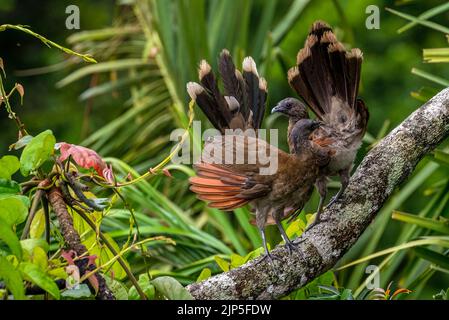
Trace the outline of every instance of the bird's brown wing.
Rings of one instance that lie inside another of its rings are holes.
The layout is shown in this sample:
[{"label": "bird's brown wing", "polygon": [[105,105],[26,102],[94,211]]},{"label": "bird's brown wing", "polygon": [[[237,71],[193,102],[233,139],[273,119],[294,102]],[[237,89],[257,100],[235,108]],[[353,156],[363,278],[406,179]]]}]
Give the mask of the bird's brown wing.
[{"label": "bird's brown wing", "polygon": [[[259,158],[254,161],[249,161],[248,155],[251,150],[260,150],[261,147],[268,154],[272,155],[276,154],[278,164],[284,164],[292,161],[289,155],[262,140],[250,137],[244,137],[244,139],[237,141],[231,146],[226,146],[224,141],[210,142],[216,148],[222,147],[223,153],[232,152],[234,156],[239,152],[243,152],[247,161],[239,164],[227,163],[211,163],[210,155],[203,152],[203,161],[194,165],[198,176],[190,178],[191,185],[190,189],[197,194],[199,199],[209,202],[209,207],[218,208],[224,210],[232,210],[242,206],[253,200],[266,196],[272,191],[273,183],[282,172],[279,168],[271,174],[262,174],[261,169],[267,164],[262,164]],[[253,147],[257,149],[250,149]]]}]

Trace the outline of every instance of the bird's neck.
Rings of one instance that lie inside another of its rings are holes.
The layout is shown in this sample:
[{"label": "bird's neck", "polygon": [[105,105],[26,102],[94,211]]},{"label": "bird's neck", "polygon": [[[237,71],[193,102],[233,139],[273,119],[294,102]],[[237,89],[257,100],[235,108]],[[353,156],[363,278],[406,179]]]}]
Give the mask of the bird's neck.
[{"label": "bird's neck", "polygon": [[288,134],[288,141],[289,149],[290,153],[293,153],[295,148],[294,149],[295,144],[292,137],[291,136],[294,126],[299,119],[293,118],[295,117],[290,117],[289,120],[287,136]]}]

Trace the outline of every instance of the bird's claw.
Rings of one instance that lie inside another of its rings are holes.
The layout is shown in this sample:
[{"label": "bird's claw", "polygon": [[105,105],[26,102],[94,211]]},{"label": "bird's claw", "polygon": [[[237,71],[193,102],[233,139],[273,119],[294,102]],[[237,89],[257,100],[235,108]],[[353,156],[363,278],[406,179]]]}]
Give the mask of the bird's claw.
[{"label": "bird's claw", "polygon": [[325,220],[322,219],[316,219],[309,225],[308,225],[304,231],[305,232],[310,230],[321,222]]},{"label": "bird's claw", "polygon": [[335,195],[335,197],[334,195],[326,206],[326,208],[330,207],[332,205],[338,200],[339,200],[340,197],[339,197]]},{"label": "bird's claw", "polygon": [[293,254],[293,250],[297,251],[298,252],[300,251],[296,244],[291,241],[289,241],[285,243],[285,245],[287,249],[289,254],[291,255]]},{"label": "bird's claw", "polygon": [[295,243],[294,243],[291,241],[286,242],[285,247],[286,245],[289,254],[291,255],[293,254],[293,250],[297,252],[300,256],[303,261],[307,261],[306,260],[303,253],[298,246],[298,245],[304,241],[305,240],[300,240],[299,242]]},{"label": "bird's claw", "polygon": [[274,267],[274,260],[282,261],[281,260],[280,258],[276,256],[271,254],[272,253],[267,252],[262,258],[255,263],[256,266],[267,259],[268,259],[270,265]]}]

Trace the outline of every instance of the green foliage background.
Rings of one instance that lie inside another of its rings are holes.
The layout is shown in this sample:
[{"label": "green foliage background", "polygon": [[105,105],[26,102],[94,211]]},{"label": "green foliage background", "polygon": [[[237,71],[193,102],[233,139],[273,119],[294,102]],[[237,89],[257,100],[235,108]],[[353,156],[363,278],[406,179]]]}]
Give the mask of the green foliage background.
[{"label": "green foliage background", "polygon": [[[214,65],[219,51],[226,46],[240,64],[245,55],[253,55],[269,85],[269,108],[284,97],[294,95],[286,80],[286,71],[292,65],[313,21],[321,19],[330,23],[347,47],[359,47],[365,53],[360,94],[370,110],[369,133],[359,154],[359,161],[371,146],[418,107],[429,97],[427,92],[436,92],[444,86],[410,73],[413,67],[448,80],[448,64],[429,64],[423,62],[422,48],[449,47],[444,33],[422,26],[416,26],[400,34],[396,33],[407,21],[385,10],[386,6],[413,16],[445,3],[441,1],[384,1],[380,0],[266,1],[211,0],[147,1],[61,1],[45,2],[4,0],[0,4],[0,23],[24,24],[54,41],[93,55],[100,63],[90,66],[64,57],[58,50],[46,48],[37,40],[15,31],[0,32],[0,50],[8,75],[5,87],[20,81],[26,92],[24,106],[15,109],[30,132],[37,133],[50,128],[59,141],[82,144],[91,147],[110,160],[123,176],[134,169],[141,173],[165,159],[173,144],[167,141],[171,129],[187,126],[187,99],[185,82],[197,79],[196,68],[200,58],[206,58]],[[171,275],[185,284],[243,263],[260,244],[256,230],[247,223],[248,211],[240,208],[234,216],[208,209],[188,191],[187,177],[193,173],[189,167],[169,165],[174,178],[157,176],[144,183],[122,190],[135,210],[143,236],[164,235],[175,240],[176,246],[159,241],[149,243],[149,258],[145,260],[136,251],[126,256],[135,274],[143,274],[148,267],[152,276]],[[448,216],[448,162],[430,157],[423,160],[412,177],[401,186],[357,244],[341,261],[341,265],[381,250],[416,239],[431,232],[390,218],[394,209],[433,218]],[[448,270],[435,272],[430,266],[441,266],[420,250],[408,249],[383,260],[385,256],[373,258],[369,264],[381,264],[381,287],[386,288],[389,282],[413,291],[407,298],[428,298],[449,287]],[[364,284],[366,262],[323,277],[323,284],[344,287],[356,292]],[[126,241],[129,227],[129,215],[119,200],[101,227],[121,245]],[[0,155],[6,154],[10,144],[16,141],[16,128],[0,108]],[[68,4],[78,4],[81,14],[81,31],[67,30],[65,9]],[[375,4],[380,8],[380,30],[366,30],[366,6]],[[286,130],[286,119],[267,115],[266,126]],[[430,19],[443,26],[448,26],[449,9]],[[436,245],[426,247],[436,252],[447,259],[447,248]],[[304,212],[312,214],[318,200],[315,194]],[[275,231],[269,236],[272,247],[281,241]],[[290,298],[308,298],[304,290],[293,294]],[[300,232],[301,226],[299,222],[290,232]],[[205,119],[197,109],[196,118]],[[430,88],[414,96],[423,87]]]}]

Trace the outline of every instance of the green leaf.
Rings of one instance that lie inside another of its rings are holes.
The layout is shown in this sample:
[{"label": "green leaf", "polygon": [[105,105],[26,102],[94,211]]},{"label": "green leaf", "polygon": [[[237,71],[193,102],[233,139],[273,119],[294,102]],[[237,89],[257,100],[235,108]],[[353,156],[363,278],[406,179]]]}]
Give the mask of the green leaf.
[{"label": "green leaf", "polygon": [[222,258],[218,256],[215,256],[214,258],[219,267],[225,272],[229,271],[230,269],[230,263]]},{"label": "green leaf", "polygon": [[433,152],[433,154],[434,158],[439,162],[437,163],[441,163],[446,165],[449,166],[449,153],[446,152],[442,150],[438,150],[438,149]]},{"label": "green leaf", "polygon": [[429,218],[422,217],[416,216],[418,215],[409,214],[397,211],[394,211],[392,215],[392,219],[418,225],[419,226],[445,234],[449,235],[449,226],[445,223],[441,221],[437,221]]},{"label": "green leaf", "polygon": [[35,137],[27,144],[22,153],[20,160],[21,168],[20,167],[21,172],[24,176],[28,176],[30,172],[37,169],[53,154],[54,150],[54,146],[56,142],[55,138],[51,130],[46,130]]},{"label": "green leaf", "polygon": [[413,249],[417,255],[421,258],[426,260],[434,264],[442,267],[449,270],[449,257],[435,251],[425,248],[419,247],[417,247]]},{"label": "green leaf", "polygon": [[[440,5],[426,11],[422,13],[417,17],[420,19],[425,20],[444,12],[448,10],[449,10],[449,3],[444,3]],[[398,33],[401,33],[417,25],[418,24],[415,20],[415,22],[410,22],[405,25],[399,29],[398,28]]]},{"label": "green leaf", "polygon": [[22,262],[19,266],[21,271],[24,276],[24,278],[38,286],[52,295],[56,299],[60,299],[60,294],[59,289],[55,283],[52,278],[51,278],[43,271],[36,265],[28,262]]},{"label": "green leaf", "polygon": [[19,193],[21,190],[20,185],[15,181],[7,179],[1,178],[0,179],[0,194],[12,194]]},{"label": "green leaf", "polygon": [[230,259],[231,257],[231,261],[230,264],[231,268],[236,268],[246,263],[247,261],[247,259],[246,258],[241,256],[237,254],[231,254]]},{"label": "green leaf", "polygon": [[14,174],[20,167],[20,163],[17,157],[11,155],[7,155],[0,158],[0,178],[7,179],[11,179],[12,174]]},{"label": "green leaf", "polygon": [[33,138],[34,137],[30,135],[26,135],[21,138],[16,142],[13,144],[9,146],[9,150],[15,149],[13,150],[18,150],[25,147]]},{"label": "green leaf", "polygon": [[211,270],[208,268],[204,268],[201,272],[196,281],[196,282],[200,282],[205,280],[209,278],[210,276],[211,278]]},{"label": "green leaf", "polygon": [[[3,279],[7,289],[13,294],[16,300],[22,300],[26,299],[25,295],[25,291],[21,274],[6,258],[0,256],[0,279]],[[0,227],[1,229],[1,224]]]},{"label": "green leaf", "polygon": [[[143,291],[147,297],[147,298],[151,300],[154,299],[155,293],[155,288],[149,279],[148,275],[146,274],[141,274],[138,279],[138,283],[140,287]],[[128,299],[131,300],[140,300],[140,296],[137,291],[135,287],[136,286],[132,286],[129,291],[128,294]]]},{"label": "green leaf", "polygon": [[10,249],[12,253],[20,259],[22,258],[22,249],[19,240],[17,236],[12,230],[11,226],[7,224],[5,220],[4,220],[0,216],[0,239],[3,240]]},{"label": "green leaf", "polygon": [[10,227],[22,223],[26,218],[28,214],[28,208],[21,199],[24,196],[8,196],[6,197],[0,197],[0,216],[6,224]]},{"label": "green leaf", "polygon": [[154,285],[158,292],[164,295],[167,299],[172,300],[193,300],[193,298],[189,292],[175,279],[171,277],[166,276],[162,276],[152,280],[152,284]]},{"label": "green leaf", "polygon": [[430,73],[416,68],[412,68],[411,73],[438,84],[445,87],[449,86],[449,82],[448,80],[438,76],[436,76]]},{"label": "green leaf", "polygon": [[65,300],[71,300],[82,299],[93,298],[93,296],[87,284],[81,284],[77,287],[72,289],[65,290],[61,293],[61,297]]},{"label": "green leaf", "polygon": [[320,287],[328,287],[330,288],[334,280],[334,275],[332,271],[327,271],[327,272],[316,278],[304,287],[294,291],[288,296],[292,299],[297,300],[309,299],[308,298],[313,295],[320,295],[321,291]]},{"label": "green leaf", "polygon": [[42,248],[45,252],[47,252],[49,248],[49,246],[45,239],[26,239],[24,240],[20,240],[20,243],[22,248],[27,254],[31,256],[33,253],[35,248],[38,247]]},{"label": "green leaf", "polygon": [[107,287],[112,291],[114,295],[117,300],[128,300],[128,294],[126,286],[122,283],[106,275],[104,275],[106,282]]},{"label": "green leaf", "polygon": [[41,238],[41,237],[45,231],[45,216],[44,211],[41,207],[36,213],[31,223],[30,230],[30,236],[32,239],[36,239]]},{"label": "green leaf", "polygon": [[425,20],[394,10],[390,8],[384,8],[388,11],[400,17],[410,21],[427,27],[444,33],[449,35],[449,28],[446,27],[430,21]]}]

